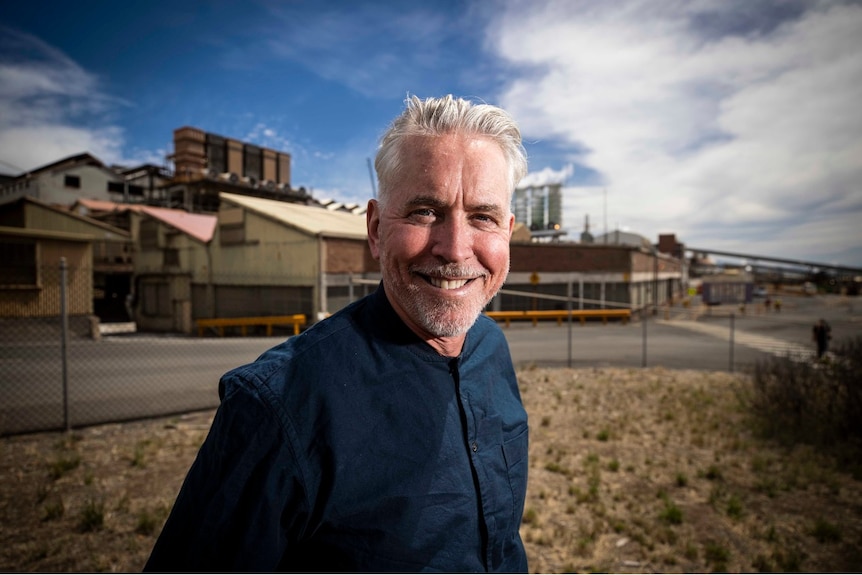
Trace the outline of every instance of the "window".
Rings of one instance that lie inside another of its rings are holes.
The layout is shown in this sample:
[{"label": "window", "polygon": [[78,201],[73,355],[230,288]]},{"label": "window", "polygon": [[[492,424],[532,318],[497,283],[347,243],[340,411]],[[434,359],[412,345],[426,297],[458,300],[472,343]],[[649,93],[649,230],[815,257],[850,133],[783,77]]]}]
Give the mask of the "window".
[{"label": "window", "polygon": [[179,250],[175,248],[166,248],[163,252],[163,267],[178,267],[180,264]]},{"label": "window", "polygon": [[64,176],[64,183],[65,187],[67,187],[79,189],[81,186],[80,176],[74,175],[68,175],[68,174]]},{"label": "window", "polygon": [[206,141],[207,167],[217,173],[223,173],[228,171],[227,166],[227,148],[225,138],[211,134],[206,134]]},{"label": "window", "polygon": [[107,184],[107,192],[120,193],[120,194],[124,193],[124,184],[121,182],[113,182],[109,181]]},{"label": "window", "polygon": [[243,176],[249,177],[258,180],[262,179],[262,152],[261,148],[246,143],[243,147]]},{"label": "window", "polygon": [[11,238],[4,240],[0,245],[0,285],[7,286],[38,286],[37,250],[36,241]]},{"label": "window", "polygon": [[158,248],[159,244],[158,223],[154,220],[150,219],[146,219],[140,222],[139,234],[140,244],[142,249],[151,249]]}]

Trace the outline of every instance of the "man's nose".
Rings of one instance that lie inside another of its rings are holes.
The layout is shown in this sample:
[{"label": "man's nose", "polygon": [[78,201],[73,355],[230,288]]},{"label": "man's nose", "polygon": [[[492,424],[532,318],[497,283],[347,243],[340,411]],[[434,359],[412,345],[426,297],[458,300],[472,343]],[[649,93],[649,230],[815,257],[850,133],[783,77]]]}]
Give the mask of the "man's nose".
[{"label": "man's nose", "polygon": [[460,218],[451,217],[435,226],[432,235],[432,254],[447,262],[460,262],[468,259],[472,256],[473,240],[473,231],[469,223]]}]

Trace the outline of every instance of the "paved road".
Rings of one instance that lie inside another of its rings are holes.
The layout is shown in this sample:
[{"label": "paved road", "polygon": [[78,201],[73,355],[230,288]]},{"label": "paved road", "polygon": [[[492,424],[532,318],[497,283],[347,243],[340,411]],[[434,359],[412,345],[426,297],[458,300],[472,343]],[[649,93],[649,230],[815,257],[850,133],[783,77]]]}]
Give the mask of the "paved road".
[{"label": "paved road", "polygon": [[[505,330],[516,366],[622,367],[661,366],[674,369],[741,370],[770,355],[789,354],[804,360],[814,350],[810,337],[812,323],[821,316],[831,322],[835,339],[862,333],[862,302],[837,298],[786,298],[781,313],[758,313],[749,308],[744,316],[733,310],[714,308],[710,314],[694,318],[684,309],[650,318],[645,327],[639,320],[626,325],[593,323],[568,325],[515,323]],[[214,407],[218,402],[217,383],[221,373],[252,360],[283,338],[200,338],[136,335],[104,337],[101,341],[74,341],[70,344],[67,374],[70,421],[74,426],[160,415]],[[0,347],[0,434],[60,428],[64,427],[63,368],[57,343],[31,344],[4,341]],[[731,333],[730,310],[735,312]]]}]

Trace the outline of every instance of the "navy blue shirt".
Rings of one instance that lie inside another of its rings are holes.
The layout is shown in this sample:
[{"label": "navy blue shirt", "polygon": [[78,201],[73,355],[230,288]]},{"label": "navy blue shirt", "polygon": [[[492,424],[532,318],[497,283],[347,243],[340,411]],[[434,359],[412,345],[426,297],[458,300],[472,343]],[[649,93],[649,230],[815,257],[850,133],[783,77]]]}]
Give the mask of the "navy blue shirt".
[{"label": "navy blue shirt", "polygon": [[209,434],[193,464],[145,569],[149,571],[411,571],[477,572],[482,571],[527,572],[527,562],[519,531],[526,492],[528,429],[506,340],[494,322],[482,314],[469,331],[460,357],[444,358],[407,328],[391,307],[381,287],[374,293],[268,351],[251,364],[229,371],[220,381],[221,402]]}]

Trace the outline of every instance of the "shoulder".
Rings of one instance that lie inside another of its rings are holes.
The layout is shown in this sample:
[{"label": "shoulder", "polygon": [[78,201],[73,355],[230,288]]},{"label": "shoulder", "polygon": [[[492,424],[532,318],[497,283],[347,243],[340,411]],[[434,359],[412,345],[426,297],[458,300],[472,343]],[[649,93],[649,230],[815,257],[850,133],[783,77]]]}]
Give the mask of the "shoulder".
[{"label": "shoulder", "polygon": [[472,335],[477,336],[482,340],[487,340],[494,343],[506,342],[503,332],[495,320],[483,313],[480,314],[470,331]]},{"label": "shoulder", "polygon": [[301,334],[290,338],[262,353],[255,361],[232,369],[223,376],[220,383],[220,393],[223,399],[236,391],[243,390],[251,392],[265,401],[272,401],[286,392],[288,387],[307,386],[317,379],[323,378],[339,366],[338,357],[350,353],[355,353],[355,347],[363,345],[363,327],[359,322],[357,311],[363,308],[363,300],[360,300],[312,326]]}]

